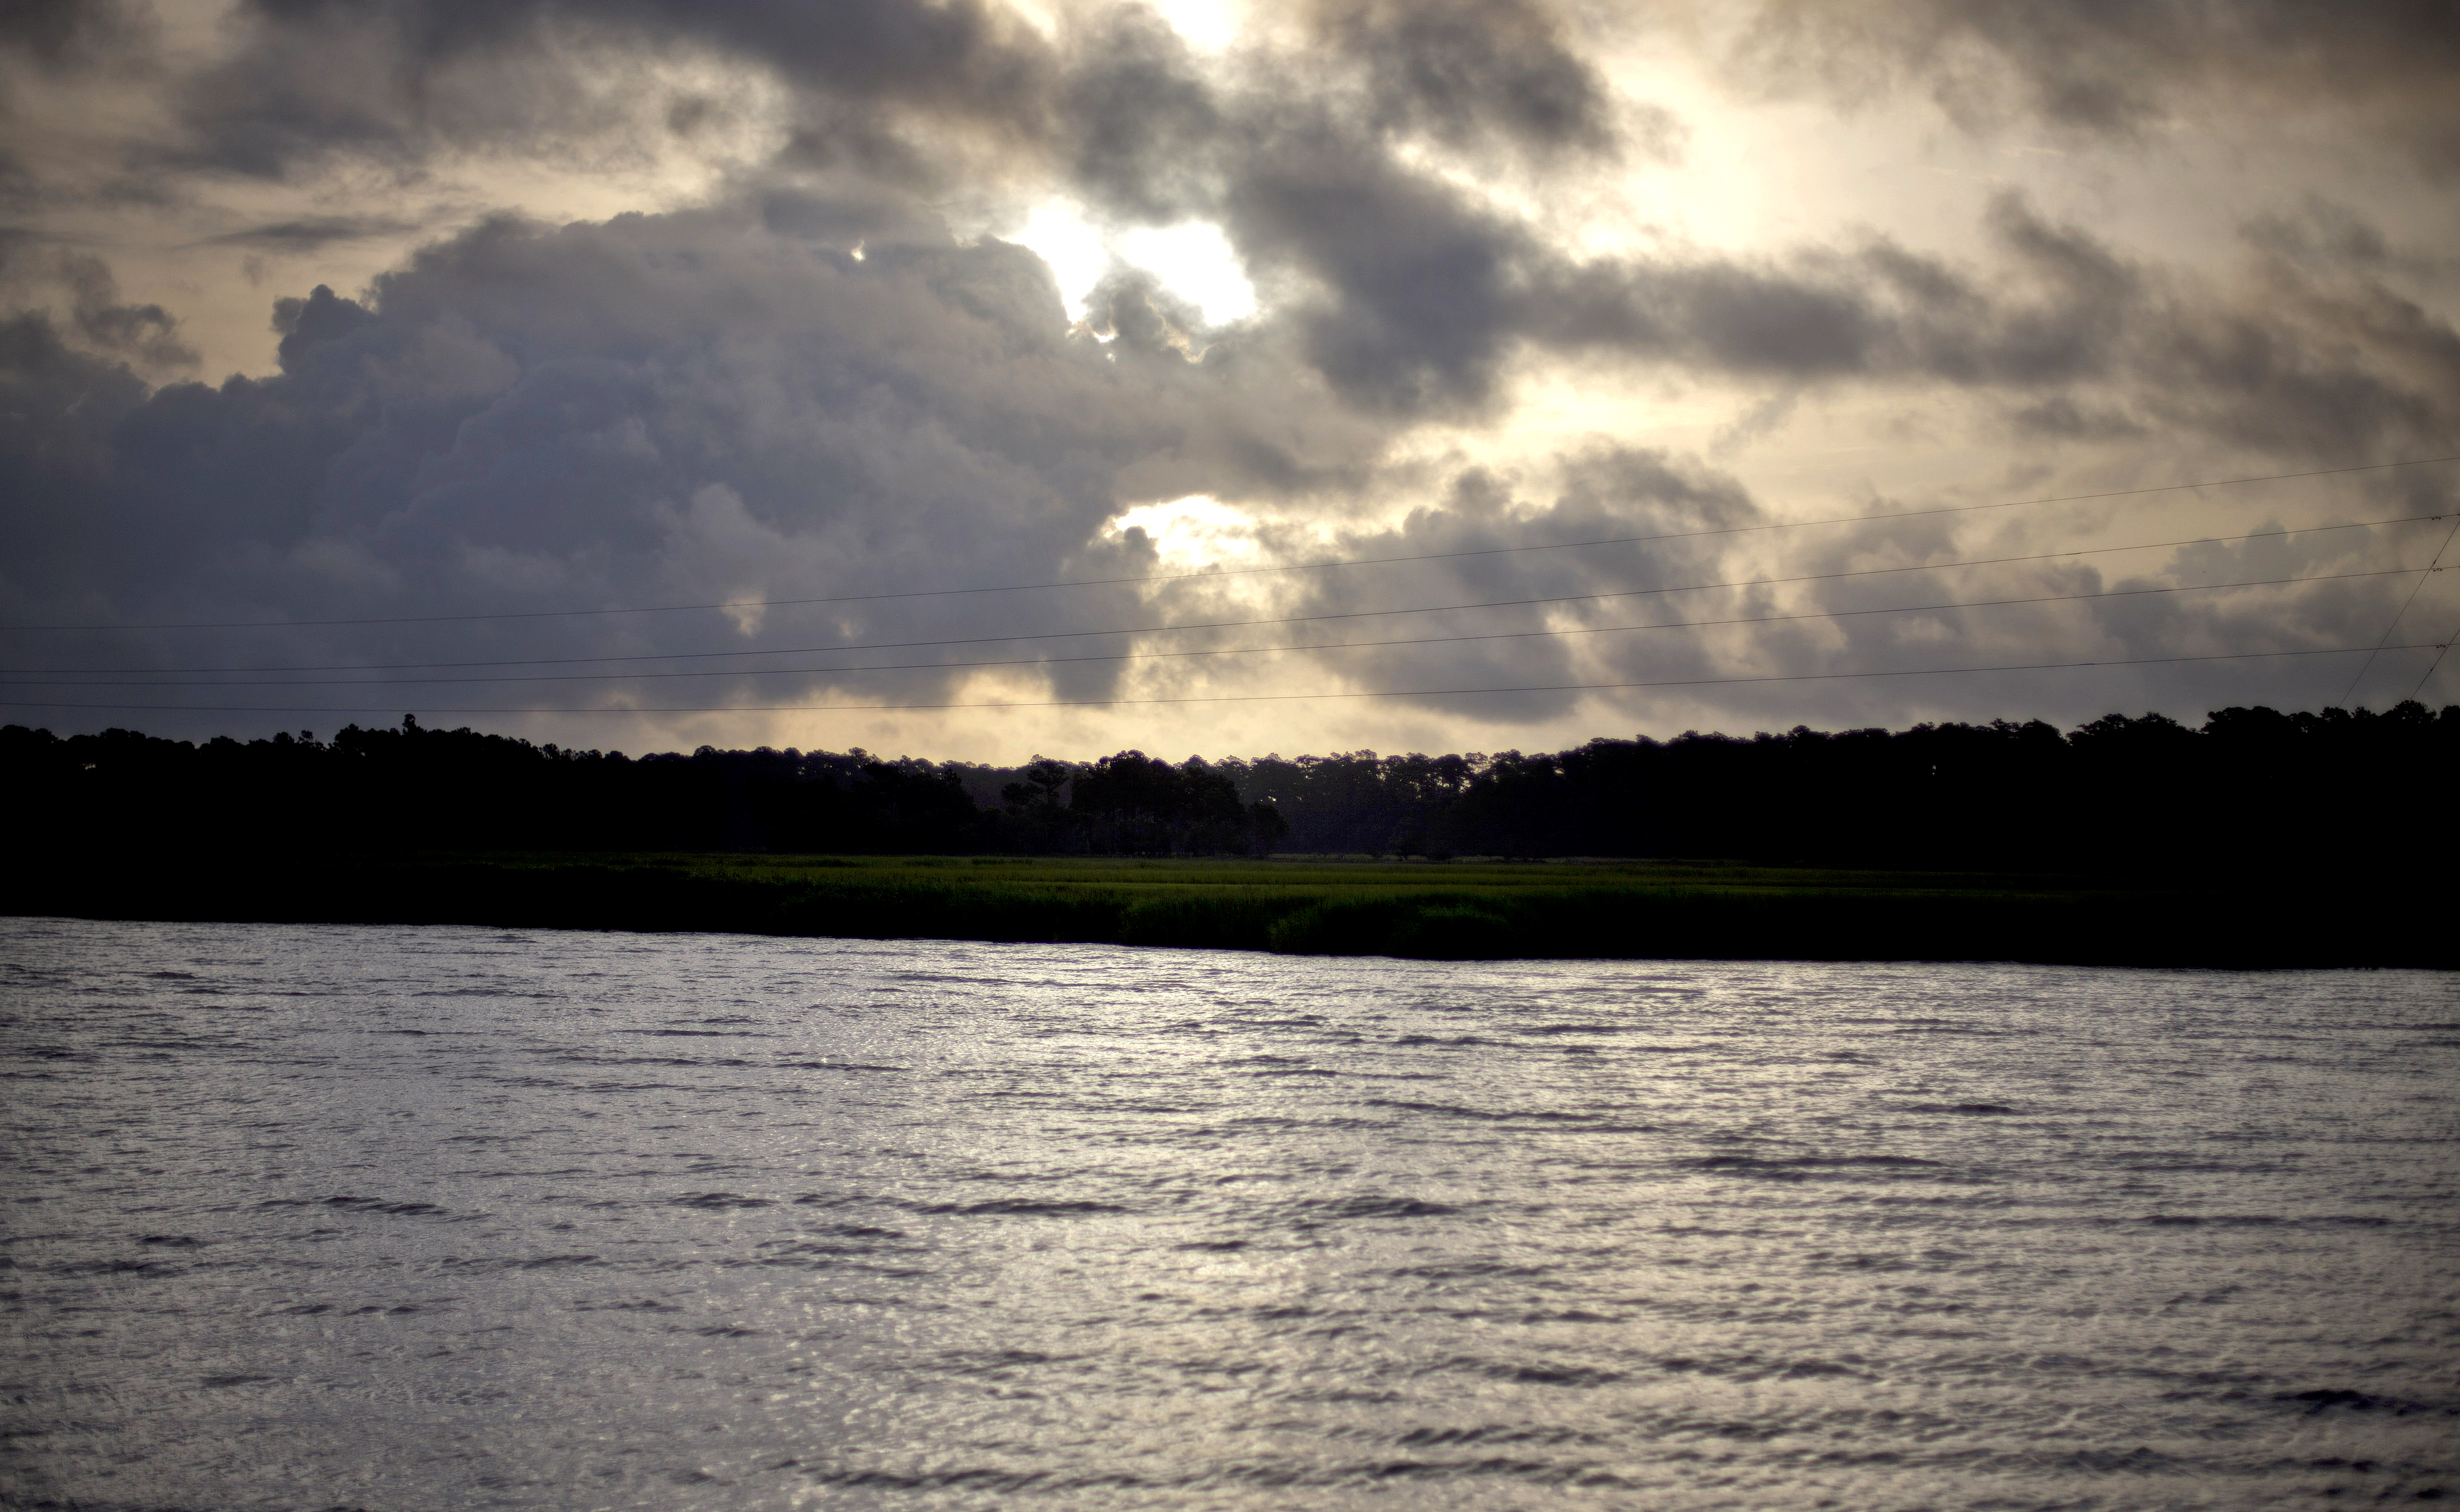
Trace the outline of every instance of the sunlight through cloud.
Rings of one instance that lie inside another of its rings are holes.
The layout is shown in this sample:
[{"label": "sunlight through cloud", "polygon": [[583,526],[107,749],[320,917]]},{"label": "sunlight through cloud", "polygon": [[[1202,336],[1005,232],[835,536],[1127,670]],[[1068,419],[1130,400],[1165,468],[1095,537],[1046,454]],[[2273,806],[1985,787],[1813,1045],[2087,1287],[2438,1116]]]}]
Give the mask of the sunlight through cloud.
[{"label": "sunlight through cloud", "polygon": [[1106,233],[1071,202],[1052,199],[1037,206],[1023,226],[1007,238],[1039,254],[1050,267],[1071,322],[1085,318],[1087,299],[1103,278],[1121,266],[1150,272],[1166,291],[1197,306],[1207,325],[1241,321],[1257,310],[1256,293],[1223,230],[1217,224],[1194,221],[1168,227],[1139,227]]},{"label": "sunlight through cloud", "polygon": [[1263,557],[1255,522],[1246,514],[1202,494],[1136,506],[1116,515],[1105,533],[1114,538],[1139,528],[1156,543],[1159,566],[1166,571],[1200,571],[1216,565],[1253,565]]},{"label": "sunlight through cloud", "polygon": [[1258,309],[1255,290],[1221,227],[1199,221],[1164,228],[1140,228],[1123,234],[1115,245],[1124,261],[1154,273],[1165,288],[1198,306],[1206,323],[1217,325],[1244,319]]}]

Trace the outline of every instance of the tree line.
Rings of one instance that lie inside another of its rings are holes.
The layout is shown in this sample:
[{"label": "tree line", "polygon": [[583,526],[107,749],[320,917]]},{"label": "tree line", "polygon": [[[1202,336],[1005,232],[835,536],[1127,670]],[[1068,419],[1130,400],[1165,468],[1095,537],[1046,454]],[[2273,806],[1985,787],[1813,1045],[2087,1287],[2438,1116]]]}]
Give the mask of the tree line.
[{"label": "tree line", "polygon": [[2434,712],[2412,700],[2386,711],[2219,709],[2195,728],[2157,713],[2107,716],[2064,733],[2044,721],[1614,739],[1552,753],[1161,759],[1132,750],[1085,764],[1040,758],[1018,768],[769,748],[627,756],[417,724],[190,743],[119,730],[63,737],[19,725],[0,729],[0,777],[14,800],[13,829],[24,847],[212,847],[249,857],[329,850],[648,850],[907,854],[1259,855],[1272,852],[1398,856],[1711,858],[1851,864],[2092,869],[2151,863],[2408,866],[2435,854],[2430,828],[2460,760],[2460,705]]}]

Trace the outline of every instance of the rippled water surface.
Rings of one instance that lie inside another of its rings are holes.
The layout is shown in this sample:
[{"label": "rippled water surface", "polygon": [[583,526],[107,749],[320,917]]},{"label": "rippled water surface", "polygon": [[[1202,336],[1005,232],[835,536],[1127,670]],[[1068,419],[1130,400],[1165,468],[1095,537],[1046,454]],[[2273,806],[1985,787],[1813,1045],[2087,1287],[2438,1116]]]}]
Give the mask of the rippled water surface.
[{"label": "rippled water surface", "polygon": [[1438,964],[1140,949],[396,928],[135,925],[0,919],[3,1501],[90,1508],[552,1507],[2236,1508],[2460,1495],[2460,977],[2397,972],[2241,974],[1960,966],[1591,963]]}]

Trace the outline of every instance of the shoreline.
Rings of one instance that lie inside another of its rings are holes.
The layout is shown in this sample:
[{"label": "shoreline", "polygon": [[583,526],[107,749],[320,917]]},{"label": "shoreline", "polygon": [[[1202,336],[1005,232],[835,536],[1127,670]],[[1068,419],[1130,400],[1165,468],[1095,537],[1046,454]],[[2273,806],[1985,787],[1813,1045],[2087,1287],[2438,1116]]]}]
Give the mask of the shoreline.
[{"label": "shoreline", "polygon": [[2280,878],[2175,879],[2120,886],[2100,879],[1656,862],[1377,862],[546,853],[249,858],[152,863],[56,857],[21,862],[0,885],[0,913],[130,920],[472,926],[817,937],[1137,945],[1426,959],[1664,959],[1948,961],[2194,968],[2460,967],[2447,899],[2428,888],[2287,886]]}]

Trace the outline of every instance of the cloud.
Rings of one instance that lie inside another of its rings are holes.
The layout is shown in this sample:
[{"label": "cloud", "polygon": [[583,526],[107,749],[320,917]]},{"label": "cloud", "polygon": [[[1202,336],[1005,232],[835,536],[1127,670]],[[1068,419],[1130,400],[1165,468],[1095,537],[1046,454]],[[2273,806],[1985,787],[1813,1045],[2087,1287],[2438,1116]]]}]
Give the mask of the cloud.
[{"label": "cloud", "polygon": [[[280,373],[149,391],[122,366],[77,351],[39,314],[11,326],[5,373],[18,426],[4,452],[8,620],[317,619],[739,600],[1115,573],[1101,527],[1126,503],[1123,476],[1198,476],[1223,491],[1254,494],[1354,463],[1373,435],[1304,413],[1304,384],[1227,363],[1219,373],[1129,337],[1110,347],[1070,327],[1045,266],[1019,246],[921,240],[910,209],[862,256],[781,235],[741,207],[550,228],[498,220],[424,250],[358,303],[325,288],[279,303]],[[1057,607],[1030,598],[849,605],[801,616],[788,644],[984,634],[1136,620],[1133,592],[1080,594]],[[741,647],[743,624],[710,614],[499,625],[451,632],[509,655]],[[408,630],[343,628],[256,636],[279,659],[388,659],[428,644]],[[184,654],[180,636],[133,636],[128,653],[154,660]],[[765,683],[781,694],[859,680],[813,677]],[[1071,686],[1099,692],[1111,674],[1079,671]]]},{"label": "cloud", "polygon": [[916,120],[1030,132],[1050,88],[1049,49],[1030,26],[984,0],[853,0],[817,9],[774,2],[714,7],[638,0],[585,6],[540,0],[474,7],[398,0],[367,6],[247,0],[229,21],[238,42],[224,61],[186,81],[180,105],[190,135],[175,155],[191,165],[277,180],[352,155],[411,169],[439,150],[640,151],[642,138],[701,131],[727,103],[725,71],[692,70],[695,61],[753,68],[786,81],[808,98],[796,149],[807,162],[841,155],[848,146],[874,171],[901,157],[922,163],[898,135]]},{"label": "cloud", "polygon": [[269,222],[204,238],[191,245],[201,246],[234,246],[287,253],[312,253],[334,244],[400,236],[419,230],[419,223],[388,217],[357,215],[326,215]]},{"label": "cloud", "polygon": [[1955,120],[1971,130],[1992,130],[2024,118],[2092,136],[2137,137],[2189,113],[2242,120],[2283,117],[2320,119],[2391,145],[2439,179],[2460,172],[2460,123],[2449,105],[2452,79],[2460,74],[2460,30],[2437,0],[2383,0],[2324,8],[2285,0],[2159,0],[2119,5],[2031,5],[1978,0],[1769,0],[1743,32],[1731,62],[1737,75],[1765,89],[1859,102],[1908,89],[1927,94]]},{"label": "cloud", "polygon": [[35,234],[0,232],[0,298],[15,314],[56,306],[64,328],[55,331],[48,313],[39,322],[47,333],[37,344],[72,339],[88,351],[130,365],[156,377],[195,368],[199,356],[180,336],[180,320],[159,304],[124,302],[112,267],[98,256],[50,247]]},{"label": "cloud", "polygon": [[[919,641],[889,660],[974,660],[1228,647],[1233,635],[1076,635],[1078,630],[1517,599],[1919,562],[2004,542],[1983,522],[1448,559],[1400,568],[774,607],[749,601],[1136,575],[1186,544],[1116,525],[1123,510],[1199,495],[1249,524],[1258,562],[1405,555],[1769,522],[1743,483],[1680,456],[1651,394],[1734,419],[1695,438],[1728,467],[1856,405],[1914,415],[2021,479],[2067,459],[2126,473],[2155,441],[2164,466],[2344,465],[2440,451],[2460,429],[2460,339],[2435,292],[2451,270],[2410,231],[2312,198],[2255,215],[2233,260],[2174,257],[2018,189],[1996,194],[1956,253],[1897,223],[1709,246],[1659,225],[1589,236],[1576,213],[1666,165],[1684,129],[1607,57],[1590,18],[1537,0],[1291,0],[1233,47],[1195,50],[1144,6],[1063,6],[1047,31],[989,3],[356,5],[252,0],[233,11],[221,53],[175,77],[123,157],[47,146],[38,178],[86,213],[132,168],[205,208],[168,249],[59,253],[48,228],[7,237],[0,351],[0,619],[22,622],[280,621],[216,643],[232,665],[482,662]],[[1518,638],[1227,658],[870,673],[816,652],[748,663],[792,676],[649,678],[715,662],[592,663],[604,680],[312,695],[612,705],[1120,696],[1308,686],[1431,688],[1751,675],[2072,643],[2097,648],[2314,637],[2365,620],[2372,586],[2320,589],[2268,622],[2262,605],[2042,608],[1546,638],[1641,619],[1879,607],[1865,587],[1798,586],[1482,610],[1462,621]],[[2019,108],[2114,140],[2223,84],[2226,57],[2126,72],[2117,37],[2188,49],[2162,22],[1909,4],[1826,11],[1769,7],[1739,65],[1786,91],[1948,90],[2023,65]],[[1195,227],[1256,289],[1254,312],[1217,324],[1154,275],[1116,264],[1071,324],[1048,266],[993,233],[1056,202],[1112,238]],[[263,296],[175,315],[159,270],[235,261],[223,249],[289,254],[274,368],[212,385],[177,382],[201,330],[263,330]],[[395,255],[428,220],[534,175],[588,184],[637,171],[648,209],[495,218]],[[1544,382],[1631,398],[1612,439],[1508,431]],[[1420,698],[1401,712],[1430,721],[1567,723],[1596,700],[1560,692]],[[1913,694],[1811,685],[1695,695],[1728,708],[1924,706]],[[674,613],[331,627],[303,622],[662,605],[733,606]],[[137,630],[80,651],[130,666],[195,663],[191,638]],[[68,59],[87,13],[46,11],[20,53]],[[1992,52],[2052,32],[2082,39],[2059,68]]]},{"label": "cloud", "polygon": [[1594,63],[1575,51],[1565,17],[1549,6],[1528,0],[1321,0],[1309,17],[1317,34],[1365,65],[1371,121],[1381,130],[1420,133],[1456,148],[1500,143],[1541,155],[1564,152],[1611,155],[1622,138],[1608,87]]},{"label": "cloud", "polygon": [[155,29],[148,14],[118,0],[19,0],[0,11],[0,53],[12,53],[50,73],[65,73],[105,66],[125,66],[153,40]]},{"label": "cloud", "polygon": [[1056,153],[1061,172],[1094,204],[1113,213],[1158,224],[1207,212],[1219,202],[1228,158],[1236,153],[1232,102],[1220,98],[1214,84],[1202,76],[1188,46],[1152,11],[1138,8],[1119,11],[1084,31],[1056,112]]},{"label": "cloud", "polygon": [[72,293],[71,315],[76,330],[94,346],[124,357],[142,368],[164,370],[194,368],[198,355],[176,336],[179,322],[159,304],[137,305],[119,302],[117,285],[109,267],[97,257],[72,254],[62,258],[60,273]]},{"label": "cloud", "polygon": [[[355,301],[323,288],[277,303],[278,373],[149,389],[126,364],[159,358],[175,324],[159,309],[121,305],[98,262],[64,263],[79,291],[67,327],[24,315],[0,350],[14,428],[0,437],[0,491],[24,502],[0,521],[0,619],[22,622],[309,621],[747,602],[1148,572],[1154,543],[1106,529],[1131,504],[1197,493],[1303,520],[1361,511],[1395,523],[1283,531],[1263,560],[1411,556],[1761,522],[1765,516],[1736,481],[1645,447],[1577,447],[1519,478],[1474,463],[1432,477],[1390,455],[1429,407],[1481,398],[1507,366],[1547,349],[1814,385],[1953,386],[1990,397],[2033,433],[2167,427],[2297,458],[2367,458],[2447,422],[2460,385],[2460,341],[2375,281],[2376,251],[2259,258],[2244,287],[2207,287],[2144,268],[2008,200],[1991,214],[2004,261],[1981,271],[1878,245],[1750,266],[1717,260],[1575,264],[1394,176],[1379,193],[1291,195],[1288,257],[1324,275],[1285,314],[1215,331],[1144,278],[1113,279],[1071,328],[1045,265],[1017,245],[955,240],[919,202],[880,188],[766,190],[704,209],[549,227],[501,218],[426,247]],[[1609,550],[1469,556],[1396,569],[727,611],[267,629],[235,639],[233,665],[490,661],[922,642],[890,661],[957,661],[1265,644],[1316,629],[1087,638],[1075,630],[1584,595],[1745,580],[1770,572],[1769,539],[1744,534]],[[1466,688],[1701,678],[2024,649],[1930,617],[1730,630],[1480,640],[1280,657],[859,673],[864,655],[760,659],[795,674],[735,679],[640,677],[692,663],[611,664],[593,682],[399,689],[405,707],[473,702],[626,705],[1139,696],[1253,686]],[[1469,616],[1332,621],[1338,639],[1554,629],[1785,610],[1812,588],[1535,605]],[[1892,524],[1812,551],[1840,570],[1955,556],[1964,538]],[[1568,718],[1578,693],[1416,699],[1428,713],[1486,721]],[[130,665],[193,663],[192,636],[131,631],[116,652]],[[2084,637],[2138,648],[2194,638],[2140,612]],[[1436,234],[1449,224],[1491,230],[1460,253]]]},{"label": "cloud", "polygon": [[[649,61],[711,55],[754,68],[790,90],[793,126],[770,178],[788,183],[813,171],[904,192],[1013,202],[1059,190],[1079,197],[1104,218],[1143,225],[1217,222],[1253,273],[1293,287],[1312,360],[1349,398],[1392,413],[1472,409],[1484,404],[1512,340],[1511,286],[1533,263],[1530,236],[1426,167],[1403,161],[1413,146],[1507,155],[1526,173],[1574,172],[1611,162],[1626,141],[1662,151],[1674,130],[1665,114],[1617,100],[1556,11],[1534,0],[1452,0],[1431,7],[1328,0],[1298,12],[1308,47],[1249,51],[1219,65],[1198,58],[1150,9],[1133,5],[1072,11],[1054,41],[993,6],[881,0],[828,8],[668,6],[646,0],[581,9],[542,2],[485,8],[253,6],[244,11],[244,47],[188,89],[189,162],[274,179],[351,154],[409,171],[435,152],[599,139],[604,152],[703,100],[657,80]],[[609,75],[639,81],[630,96],[604,88]]]},{"label": "cloud", "polygon": [[[516,0],[481,7],[391,2],[350,6],[246,0],[230,22],[240,42],[227,61],[190,81],[183,101],[198,161],[268,177],[345,152],[406,161],[440,143],[496,142],[609,125],[614,106],[588,79],[614,72],[639,82],[644,60],[695,54],[762,71],[794,91],[800,118],[794,150],[803,163],[885,170],[898,159],[929,172],[930,152],[1020,153],[1065,165],[1079,181],[1169,219],[1166,186],[1179,154],[1207,155],[1225,122],[1302,94],[1321,98],[1337,87],[1376,135],[1417,135],[1456,146],[1497,146],[1537,155],[1611,153],[1626,137],[1611,90],[1575,45],[1568,17],[1542,0],[1455,0],[1400,6],[1381,0],[1312,0],[1294,8],[1306,49],[1252,55],[1233,101],[1156,11],[1140,4],[1071,7],[1055,40],[987,0],[856,0],[816,8],[775,1],[714,7],[671,0]],[[680,131],[706,118],[713,101],[688,92],[662,96],[654,117]],[[1635,117],[1643,145],[1662,150],[1672,127],[1661,112]]]},{"label": "cloud", "polygon": [[2272,251],[2277,226],[2253,240],[2257,257],[2227,276],[2147,265],[2120,254],[2077,226],[2047,222],[2019,195],[2002,194],[1987,218],[2001,259],[1976,267],[1911,252],[1891,241],[1754,262],[1711,259],[1548,264],[1520,322],[1533,339],[1563,351],[1586,350],[1788,382],[1948,388],[1992,395],[2018,428],[2039,435],[2120,437],[2163,429],[2289,459],[2343,463],[2433,452],[2460,429],[2460,330],[2385,279],[2377,233],[2291,259]]}]

